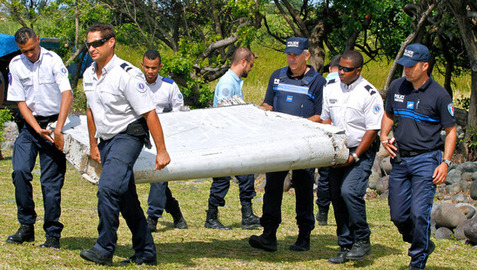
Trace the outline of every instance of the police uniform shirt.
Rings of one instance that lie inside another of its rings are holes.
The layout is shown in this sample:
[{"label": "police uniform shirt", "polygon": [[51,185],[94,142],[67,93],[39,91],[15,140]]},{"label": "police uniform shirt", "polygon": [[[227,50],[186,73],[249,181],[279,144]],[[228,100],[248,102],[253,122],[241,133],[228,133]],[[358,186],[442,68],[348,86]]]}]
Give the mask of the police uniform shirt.
[{"label": "police uniform shirt", "polygon": [[160,113],[172,111],[179,111],[181,107],[184,103],[183,98],[178,86],[172,79],[164,77],[158,75],[155,82],[151,83],[152,84],[146,83],[149,87],[153,94],[153,102],[156,106],[156,112]]},{"label": "police uniform shirt", "polygon": [[96,63],[94,63],[84,72],[83,85],[85,93],[87,97],[87,105],[92,111],[96,128],[96,132],[95,136],[106,140],[112,138],[117,134],[126,130],[128,124],[142,117],[141,115],[155,109],[151,92],[143,79],[142,71],[114,55],[107,65],[103,68],[101,77],[99,79],[96,74]]},{"label": "police uniform shirt", "polygon": [[[322,106],[323,88],[327,81],[312,67],[314,66],[306,65],[309,69],[302,78],[295,79],[291,77],[292,74],[288,66],[274,71],[270,77],[265,97],[263,102],[273,106],[274,111],[282,112],[278,105],[273,103],[276,101],[297,108],[293,113],[288,113],[290,114],[308,118],[314,115],[320,115],[322,110]],[[307,96],[306,101],[311,104],[306,104],[309,110],[301,111],[305,104],[297,104],[298,99],[291,94],[289,95],[283,95],[287,100],[277,100],[276,97],[278,93],[276,88],[281,84],[295,83],[298,89],[305,88],[303,85],[304,81],[311,81],[307,87],[306,85]],[[285,73],[282,71],[286,71],[285,76],[281,76],[281,73]]]},{"label": "police uniform shirt", "polygon": [[242,88],[244,81],[236,75],[233,71],[229,69],[219,80],[216,86],[214,94],[213,107],[217,107],[220,102],[225,98],[230,97],[237,95],[244,99]]},{"label": "police uniform shirt", "polygon": [[441,149],[444,143],[440,135],[442,128],[450,127],[456,125],[454,114],[454,106],[451,98],[444,88],[430,77],[419,89],[415,90],[411,82],[407,81],[405,76],[392,82],[388,91],[386,99],[386,112],[397,117],[398,125],[394,134],[400,148],[407,151],[424,151],[437,149]]},{"label": "police uniform shirt", "polygon": [[331,120],[333,125],[345,130],[347,137],[347,148],[353,148],[358,146],[367,130],[380,130],[383,113],[383,102],[381,97],[375,87],[361,76],[349,86],[336,80],[332,80],[325,86],[323,96],[323,110],[321,116],[321,120]]},{"label": "police uniform shirt", "polygon": [[40,47],[41,50],[39,59],[34,64],[23,54],[14,57],[11,61],[9,67],[9,84],[7,100],[16,102],[24,100],[34,116],[49,116],[58,114],[60,110],[62,96],[62,92],[71,90],[71,86],[68,77],[68,72],[60,57],[55,53]]}]

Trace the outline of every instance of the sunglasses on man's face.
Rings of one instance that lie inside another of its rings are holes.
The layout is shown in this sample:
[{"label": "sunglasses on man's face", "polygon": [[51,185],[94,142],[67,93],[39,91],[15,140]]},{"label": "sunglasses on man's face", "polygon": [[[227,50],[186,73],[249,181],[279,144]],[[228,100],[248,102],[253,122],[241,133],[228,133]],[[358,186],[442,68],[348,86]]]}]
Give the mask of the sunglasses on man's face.
[{"label": "sunglasses on man's face", "polygon": [[338,68],[341,72],[341,70],[344,70],[344,72],[349,72],[353,71],[359,67],[346,67],[339,65],[338,64]]},{"label": "sunglasses on man's face", "polygon": [[103,45],[112,37],[108,37],[110,38],[105,38],[98,40],[97,40],[90,42],[85,42],[85,44],[88,49],[89,49],[91,45],[92,46],[95,48],[99,47]]}]

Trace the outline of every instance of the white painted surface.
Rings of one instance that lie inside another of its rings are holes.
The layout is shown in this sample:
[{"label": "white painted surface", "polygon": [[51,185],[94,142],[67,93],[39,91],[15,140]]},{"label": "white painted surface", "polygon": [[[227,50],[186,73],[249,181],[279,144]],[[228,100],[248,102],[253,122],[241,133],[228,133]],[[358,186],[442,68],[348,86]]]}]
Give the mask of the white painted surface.
[{"label": "white painted surface", "polygon": [[[320,167],[343,163],[348,157],[348,150],[345,146],[345,132],[330,125],[317,124],[305,119],[285,114],[261,110],[252,104],[193,110],[185,112],[172,112],[159,115],[164,133],[167,148],[172,162],[162,171],[153,171],[156,149],[143,149],[134,167],[136,183],[182,180],[265,172]],[[87,180],[94,183],[98,181],[101,170],[101,166],[89,158],[89,140],[86,121],[86,116],[69,116],[69,124],[64,127],[65,141],[65,152],[68,159]]]}]

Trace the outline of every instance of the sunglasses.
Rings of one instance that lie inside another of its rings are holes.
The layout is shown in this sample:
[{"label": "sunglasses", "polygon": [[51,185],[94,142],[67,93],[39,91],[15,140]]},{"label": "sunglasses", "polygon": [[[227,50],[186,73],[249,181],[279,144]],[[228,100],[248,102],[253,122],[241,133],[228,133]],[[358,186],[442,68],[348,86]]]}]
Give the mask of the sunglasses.
[{"label": "sunglasses", "polygon": [[346,72],[350,72],[355,70],[356,69],[360,67],[344,67],[340,65],[338,65],[338,69],[340,70],[344,70]]},{"label": "sunglasses", "polygon": [[98,40],[97,40],[90,42],[85,42],[85,44],[87,48],[88,49],[89,49],[91,45],[92,46],[95,48],[99,47],[103,45],[112,37],[108,37],[110,38],[105,38]]}]

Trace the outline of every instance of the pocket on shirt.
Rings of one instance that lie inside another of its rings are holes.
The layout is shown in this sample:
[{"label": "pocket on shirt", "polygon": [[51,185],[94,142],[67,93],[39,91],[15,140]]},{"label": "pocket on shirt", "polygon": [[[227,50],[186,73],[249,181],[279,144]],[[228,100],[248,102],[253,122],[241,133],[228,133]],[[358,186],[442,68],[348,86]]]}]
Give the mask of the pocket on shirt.
[{"label": "pocket on shirt", "polygon": [[39,83],[42,85],[49,85],[54,84],[56,83],[54,79],[49,76],[45,76],[45,78],[41,78],[39,79]]}]

